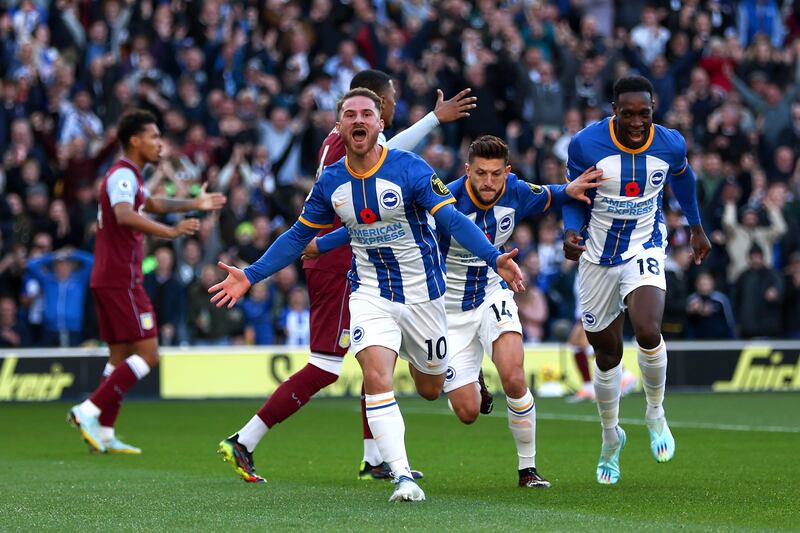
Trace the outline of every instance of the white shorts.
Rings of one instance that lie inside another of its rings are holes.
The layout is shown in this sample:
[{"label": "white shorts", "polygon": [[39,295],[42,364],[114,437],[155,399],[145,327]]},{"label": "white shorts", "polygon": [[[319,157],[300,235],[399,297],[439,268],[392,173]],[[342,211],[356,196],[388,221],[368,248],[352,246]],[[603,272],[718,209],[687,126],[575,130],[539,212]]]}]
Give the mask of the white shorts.
[{"label": "white shorts", "polygon": [[523,333],[518,314],[518,309],[513,297],[513,292],[509,290],[501,290],[493,293],[477,308],[466,311],[454,311],[447,314],[449,343],[451,355],[443,389],[445,393],[449,392],[468,384],[477,382],[485,352],[492,359],[493,342],[506,332]]},{"label": "white shorts", "polygon": [[351,294],[349,302],[350,313],[351,349],[355,354],[370,346],[381,346],[392,350],[422,373],[434,375],[445,374],[448,364],[447,322],[443,298],[417,304],[406,304],[394,302],[378,297],[362,295],[357,292]]},{"label": "white shorts", "polygon": [[598,265],[590,262],[582,255],[579,262],[579,296],[582,313],[581,319],[585,330],[591,332],[601,331],[608,327],[618,315],[626,309],[625,297],[640,286],[654,286],[666,291],[666,285],[664,269],[665,253],[661,248],[648,248],[624,263],[610,267]]}]

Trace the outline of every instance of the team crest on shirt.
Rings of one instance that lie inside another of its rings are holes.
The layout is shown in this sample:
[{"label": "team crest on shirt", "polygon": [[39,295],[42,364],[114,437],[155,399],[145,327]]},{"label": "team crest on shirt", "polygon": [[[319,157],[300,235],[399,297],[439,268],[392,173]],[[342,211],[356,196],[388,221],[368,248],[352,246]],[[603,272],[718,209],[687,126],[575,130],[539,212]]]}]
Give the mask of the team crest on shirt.
[{"label": "team crest on shirt", "polygon": [[357,343],[358,343],[362,340],[364,335],[364,331],[362,327],[358,326],[352,332],[352,342]]},{"label": "team crest on shirt", "polygon": [[383,208],[388,210],[392,210],[398,207],[400,203],[400,198],[399,194],[395,191],[390,189],[383,192],[380,197],[380,204]]},{"label": "team crest on shirt", "polygon": [[456,375],[456,371],[451,367],[448,366],[446,373],[446,377],[445,381],[447,382],[451,382],[455,379]]},{"label": "team crest on shirt", "polygon": [[662,185],[666,177],[666,173],[661,169],[657,169],[650,173],[648,180],[649,184],[653,187],[658,187]]},{"label": "team crest on shirt", "polygon": [[140,323],[143,330],[151,330],[154,326],[154,322],[152,313],[149,312],[145,313],[140,313]]},{"label": "team crest on shirt", "polygon": [[350,329],[345,329],[341,331],[338,343],[339,347],[345,349],[350,346]]},{"label": "team crest on shirt", "polygon": [[432,174],[430,179],[431,187],[434,193],[440,196],[444,197],[450,195],[450,191],[441,179],[435,174]]},{"label": "team crest on shirt", "polygon": [[509,215],[505,215],[507,216],[503,217],[498,225],[498,229],[502,232],[506,232],[510,230],[512,226],[512,217]]},{"label": "team crest on shirt", "polygon": [[583,321],[585,325],[589,326],[593,326],[596,322],[596,317],[592,314],[587,312],[583,314]]},{"label": "team crest on shirt", "polygon": [[533,194],[543,194],[544,190],[545,189],[541,186],[533,183],[526,183],[529,187]]}]

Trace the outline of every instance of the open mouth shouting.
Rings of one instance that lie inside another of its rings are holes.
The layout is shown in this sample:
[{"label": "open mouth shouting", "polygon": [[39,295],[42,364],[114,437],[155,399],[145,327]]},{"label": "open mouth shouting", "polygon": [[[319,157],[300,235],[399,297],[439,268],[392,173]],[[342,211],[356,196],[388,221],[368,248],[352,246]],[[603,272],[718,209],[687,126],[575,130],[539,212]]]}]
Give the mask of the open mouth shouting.
[{"label": "open mouth shouting", "polygon": [[366,128],[360,127],[355,127],[352,131],[351,136],[354,142],[360,144],[367,140],[368,133]]}]

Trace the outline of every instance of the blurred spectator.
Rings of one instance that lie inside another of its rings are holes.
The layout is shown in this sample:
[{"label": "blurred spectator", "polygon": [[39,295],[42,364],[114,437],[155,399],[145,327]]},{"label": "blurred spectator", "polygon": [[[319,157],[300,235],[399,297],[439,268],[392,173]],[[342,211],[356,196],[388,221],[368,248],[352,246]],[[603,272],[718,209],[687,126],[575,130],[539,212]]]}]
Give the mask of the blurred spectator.
[{"label": "blurred spectator", "polygon": [[178,334],[185,312],[186,293],[182,285],[174,275],[174,267],[175,263],[174,252],[170,245],[165,245],[155,249],[156,268],[144,276],[143,285],[153,305],[158,326],[160,344],[168,346],[176,344]]},{"label": "blurred spectator", "polygon": [[298,284],[298,273],[296,265],[290,265],[276,273],[273,277],[274,282],[269,285],[269,299],[272,304],[272,322],[276,332],[275,340],[276,344],[286,344],[286,330],[280,327],[281,319],[283,312],[289,305],[289,297],[292,290]]},{"label": "blurred spectator", "polygon": [[646,7],[642,12],[642,23],[631,30],[631,39],[634,44],[641,49],[644,62],[649,65],[654,61],[656,57],[662,54],[671,35],[669,30],[660,25],[658,18],[658,13],[654,7]]},{"label": "blurred spectator", "polygon": [[784,276],[784,308],[783,312],[784,322],[784,332],[786,336],[792,339],[800,339],[800,252],[794,252],[791,257]]},{"label": "blurred spectator", "polygon": [[309,329],[310,319],[310,313],[307,295],[304,288],[299,286],[296,286],[289,291],[288,303],[282,313],[280,321],[280,328],[283,330],[285,338],[285,344],[291,346],[300,346],[308,344],[310,333]]},{"label": "blurred spectator", "polygon": [[549,313],[547,298],[538,283],[539,274],[539,259],[536,252],[530,252],[526,257],[523,267],[523,275],[527,277],[526,282],[526,292],[515,293],[515,300],[517,304],[525,342],[541,342],[545,337],[545,329]]},{"label": "blurred spectator", "polygon": [[20,318],[17,311],[17,305],[13,298],[6,296],[0,297],[0,347],[5,348],[23,348],[31,346],[28,331],[24,323]]},{"label": "blurred spectator", "polygon": [[769,222],[769,226],[759,226],[759,215],[755,208],[747,207],[742,211],[741,222],[738,220],[736,206],[732,201],[728,201],[725,205],[722,223],[726,238],[726,245],[730,261],[728,268],[728,280],[735,281],[747,267],[748,255],[754,244],[759,247],[762,262],[768,267],[773,266],[773,255],[772,250],[775,243],[786,231],[786,224],[782,213],[766,200],[764,204]]},{"label": "blurred spectator", "polygon": [[780,47],[783,41],[785,31],[782,23],[782,16],[778,4],[773,0],[739,0],[737,11],[737,24],[739,41],[743,47],[748,46],[757,34],[765,34],[774,46]]},{"label": "blurred spectator", "polygon": [[241,330],[242,314],[241,309],[218,308],[214,303],[210,302],[207,289],[222,280],[217,265],[208,264],[202,268],[201,275],[188,289],[187,301],[188,313],[187,319],[191,336],[195,344],[224,346],[233,344],[235,335]]},{"label": "blurred spectator", "polygon": [[44,314],[43,318],[44,332],[44,345],[65,347],[78,345],[82,340],[85,301],[88,290],[89,280],[93,263],[93,255],[79,250],[46,254],[33,260],[28,263],[28,272],[40,285],[44,300]]},{"label": "blurred spectator", "polygon": [[691,264],[691,248],[685,242],[683,245],[673,246],[665,261],[665,272],[666,284],[665,305],[662,323],[662,334],[665,339],[680,339],[686,335],[687,303],[690,287],[688,271]]},{"label": "blurred spectator", "polygon": [[779,335],[783,329],[782,310],[784,295],[783,281],[777,271],[766,266],[764,251],[755,243],[748,252],[748,267],[738,278],[735,289],[736,313],[739,320],[739,328],[741,337],[747,339],[757,337],[761,338]]},{"label": "blurred spectator", "polygon": [[268,285],[266,282],[254,285],[239,305],[241,307],[244,317],[244,339],[246,344],[250,345],[254,344],[259,345],[271,345],[275,344],[274,330],[272,316],[272,305],[268,297]]},{"label": "blurred spectator", "polygon": [[727,296],[715,290],[714,277],[707,273],[700,273],[697,278],[695,284],[696,291],[688,297],[686,306],[687,320],[687,331],[686,337],[692,339],[729,339],[734,338],[734,319],[730,302]]}]

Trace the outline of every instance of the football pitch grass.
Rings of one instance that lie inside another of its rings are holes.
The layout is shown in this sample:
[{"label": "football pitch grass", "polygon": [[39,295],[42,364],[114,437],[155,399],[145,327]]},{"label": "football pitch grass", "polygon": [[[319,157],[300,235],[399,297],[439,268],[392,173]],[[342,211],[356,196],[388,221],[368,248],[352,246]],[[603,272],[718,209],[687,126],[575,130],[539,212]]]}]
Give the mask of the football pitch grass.
[{"label": "football pitch grass", "polygon": [[495,412],[470,426],[460,425],[444,401],[399,400],[406,419],[406,440],[412,465],[426,474],[421,484],[429,500],[423,503],[388,504],[391,486],[388,482],[355,480],[361,450],[357,399],[317,400],[266,435],[255,455],[258,472],[268,478],[268,484],[254,485],[241,482],[215,452],[218,442],[246,422],[260,405],[260,401],[130,401],[123,408],[117,433],[125,440],[144,449],[143,456],[93,456],[64,420],[69,403],[0,405],[0,530],[118,531],[325,530],[329,531],[458,530],[616,530],[797,530],[800,526],[800,394],[668,394],[666,408],[678,448],[673,462],[659,465],[651,457],[647,432],[643,424],[644,398],[640,394],[623,400],[620,414],[629,439],[621,460],[622,478],[617,486],[599,486],[593,477],[601,441],[594,404],[568,405],[561,399],[538,399],[537,467],[554,485],[549,489],[517,489],[516,453],[507,425],[503,397],[495,397]]}]

